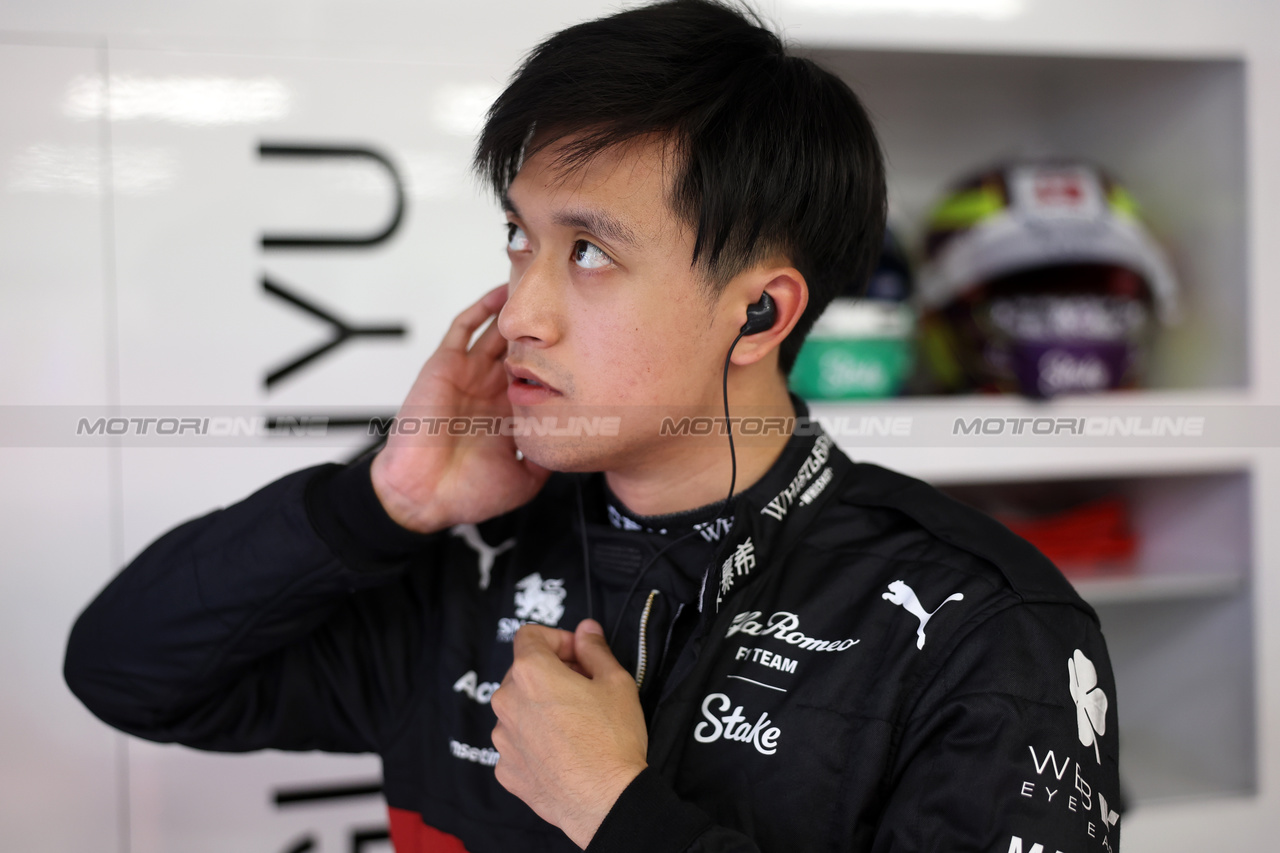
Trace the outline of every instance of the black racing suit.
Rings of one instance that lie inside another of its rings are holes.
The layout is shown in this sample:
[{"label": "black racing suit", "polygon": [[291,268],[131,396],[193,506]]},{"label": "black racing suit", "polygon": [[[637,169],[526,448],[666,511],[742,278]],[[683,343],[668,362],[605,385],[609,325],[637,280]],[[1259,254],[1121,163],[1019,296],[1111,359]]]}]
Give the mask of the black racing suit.
[{"label": "black racing suit", "polygon": [[[1116,850],[1119,838],[1115,684],[1096,617],[1049,561],[998,523],[909,477],[847,459],[814,424],[802,419],[783,453],[763,479],[735,499],[731,525],[712,508],[651,531],[611,503],[601,475],[553,475],[530,504],[481,524],[421,536],[398,527],[380,507],[369,480],[368,463],[321,466],[283,477],[240,503],[179,526],[150,546],[97,597],[73,628],[64,669],[70,687],[100,719],[140,737],[216,750],[305,749],[379,753],[398,851],[573,850],[575,845],[494,781],[489,696],[512,662],[511,636],[526,621],[572,628],[587,615],[587,588],[622,665],[644,672],[640,690],[649,732],[649,766],[622,794],[587,849],[594,851],[848,851],[1045,853]],[[655,559],[658,550],[696,522],[701,529]]]}]

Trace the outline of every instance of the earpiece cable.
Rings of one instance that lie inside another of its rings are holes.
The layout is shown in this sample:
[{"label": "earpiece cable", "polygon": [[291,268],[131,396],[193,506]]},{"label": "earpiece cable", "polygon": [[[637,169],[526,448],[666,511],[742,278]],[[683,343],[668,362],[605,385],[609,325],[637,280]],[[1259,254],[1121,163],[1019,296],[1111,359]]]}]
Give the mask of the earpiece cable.
[{"label": "earpiece cable", "polygon": [[[748,331],[744,328],[733,341],[726,356],[722,379],[722,393],[725,415],[725,422],[728,432],[731,457],[731,480],[728,494],[720,511],[710,523],[713,527],[721,518],[727,517],[736,483],[736,454],[734,446],[727,396],[727,376],[732,353],[738,343]],[[610,634],[609,643],[612,647],[619,631],[626,608],[643,578],[660,557],[677,544],[701,531],[698,527],[665,545],[645,564],[631,585],[623,601]],[[585,536],[585,522],[583,522],[584,550],[584,560],[587,559]],[[582,511],[580,502],[579,506],[580,516]]]}]

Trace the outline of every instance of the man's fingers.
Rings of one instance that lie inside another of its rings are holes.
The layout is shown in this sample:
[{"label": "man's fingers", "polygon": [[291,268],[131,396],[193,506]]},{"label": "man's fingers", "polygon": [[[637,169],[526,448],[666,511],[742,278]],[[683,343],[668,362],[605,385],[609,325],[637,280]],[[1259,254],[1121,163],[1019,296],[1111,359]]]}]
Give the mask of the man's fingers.
[{"label": "man's fingers", "polygon": [[456,350],[465,351],[473,334],[487,318],[497,313],[505,301],[506,284],[503,284],[489,291],[479,300],[457,315],[442,340],[441,347]]},{"label": "man's fingers", "polygon": [[507,347],[507,342],[498,329],[498,323],[495,318],[483,331],[472,346],[469,352],[490,359],[496,359],[500,356],[505,354]]},{"label": "man's fingers", "polygon": [[591,619],[587,619],[580,622],[573,637],[577,660],[587,676],[593,679],[622,669],[608,646],[603,630],[599,623]]},{"label": "man's fingers", "polygon": [[513,644],[513,652],[515,659],[553,655],[560,660],[567,663],[575,661],[575,635],[567,631],[539,625],[524,625],[516,633]]}]

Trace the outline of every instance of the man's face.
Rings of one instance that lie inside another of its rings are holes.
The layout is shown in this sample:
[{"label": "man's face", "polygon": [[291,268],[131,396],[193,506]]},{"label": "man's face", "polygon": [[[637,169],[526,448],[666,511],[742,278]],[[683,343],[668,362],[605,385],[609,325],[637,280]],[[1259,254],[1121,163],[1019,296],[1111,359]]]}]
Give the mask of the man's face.
[{"label": "man's face", "polygon": [[735,335],[734,316],[721,299],[709,299],[691,263],[694,233],[678,222],[667,202],[672,165],[664,162],[661,142],[648,140],[604,151],[569,175],[553,164],[563,142],[549,146],[526,160],[508,192],[510,278],[508,300],[499,317],[499,329],[508,342],[508,394],[515,416],[539,418],[557,417],[563,427],[568,417],[614,416],[620,418],[618,436],[520,436],[518,447],[535,462],[556,470],[618,470],[673,451],[670,438],[658,439],[660,417],[693,405],[713,410],[719,404],[722,361]]}]

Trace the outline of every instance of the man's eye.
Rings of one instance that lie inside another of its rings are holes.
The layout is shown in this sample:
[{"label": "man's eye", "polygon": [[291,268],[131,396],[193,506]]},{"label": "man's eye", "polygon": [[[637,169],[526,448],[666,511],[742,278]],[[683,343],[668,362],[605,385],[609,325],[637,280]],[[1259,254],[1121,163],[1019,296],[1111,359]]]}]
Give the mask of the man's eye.
[{"label": "man's eye", "polygon": [[612,263],[612,259],[598,247],[586,240],[577,240],[573,248],[573,261],[582,268],[592,269],[604,267]]},{"label": "man's eye", "polygon": [[526,251],[529,247],[529,240],[523,229],[514,223],[507,223],[507,231],[508,249],[512,251]]}]

